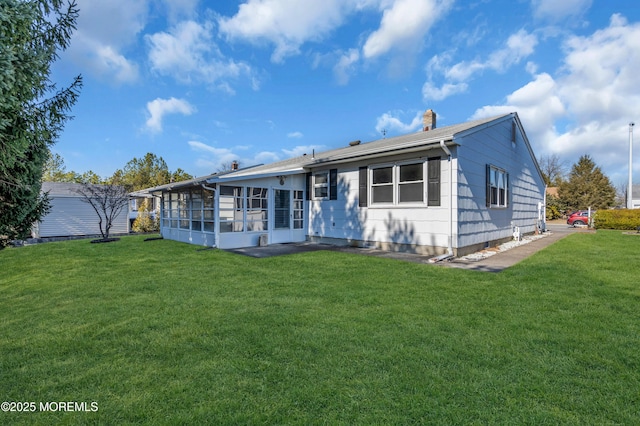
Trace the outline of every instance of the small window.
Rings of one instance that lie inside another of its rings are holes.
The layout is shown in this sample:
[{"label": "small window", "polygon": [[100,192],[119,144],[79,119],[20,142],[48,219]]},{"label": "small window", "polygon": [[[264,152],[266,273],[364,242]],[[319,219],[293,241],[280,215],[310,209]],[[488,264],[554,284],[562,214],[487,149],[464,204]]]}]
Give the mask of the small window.
[{"label": "small window", "polygon": [[313,199],[323,200],[321,199],[337,200],[338,169],[330,169],[332,170],[315,173],[313,176]]},{"label": "small window", "polygon": [[508,174],[503,170],[487,164],[487,206],[494,208],[504,208],[508,206],[508,194],[509,178]]},{"label": "small window", "polygon": [[328,198],[329,192],[329,172],[322,172],[314,175],[313,178],[313,187],[314,199],[323,199]]}]

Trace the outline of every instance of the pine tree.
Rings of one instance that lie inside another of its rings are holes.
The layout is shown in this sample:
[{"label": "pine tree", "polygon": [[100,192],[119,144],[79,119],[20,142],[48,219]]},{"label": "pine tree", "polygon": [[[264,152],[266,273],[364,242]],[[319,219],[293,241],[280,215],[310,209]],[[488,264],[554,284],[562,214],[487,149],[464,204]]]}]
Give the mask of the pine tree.
[{"label": "pine tree", "polygon": [[127,187],[130,191],[135,191],[182,180],[190,179],[193,177],[179,168],[174,173],[170,172],[166,163],[162,157],[158,157],[152,153],[147,153],[142,159],[134,158],[128,162],[122,170],[116,170],[111,180],[116,180]]},{"label": "pine tree", "polygon": [[580,158],[578,162],[572,166],[568,180],[562,183],[559,187],[559,197],[569,208],[577,210],[596,209],[601,209],[608,208],[614,205],[615,201],[616,191],[610,180],[593,161],[587,154]]},{"label": "pine tree", "polygon": [[58,91],[49,79],[51,63],[57,59],[58,51],[67,49],[78,15],[76,4],[72,2],[65,5],[61,0],[1,0],[0,5],[0,248],[6,246],[10,240],[26,236],[33,224],[48,211],[47,197],[40,194],[43,168],[49,154],[49,147],[56,141],[69,117],[68,113],[77,100],[82,83],[81,76],[76,77],[69,87]]}]

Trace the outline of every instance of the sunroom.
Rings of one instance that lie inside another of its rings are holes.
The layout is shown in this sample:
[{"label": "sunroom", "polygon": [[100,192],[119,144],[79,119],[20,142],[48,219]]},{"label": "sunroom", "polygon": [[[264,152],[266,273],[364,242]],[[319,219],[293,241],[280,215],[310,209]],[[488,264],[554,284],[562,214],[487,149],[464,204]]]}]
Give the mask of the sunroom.
[{"label": "sunroom", "polygon": [[276,243],[304,241],[306,237],[304,177],[296,176],[270,176],[259,179],[242,180],[238,179],[223,180],[221,176],[214,175],[206,177],[149,189],[150,193],[161,198],[160,227],[163,238],[205,246],[224,248],[234,248]]}]

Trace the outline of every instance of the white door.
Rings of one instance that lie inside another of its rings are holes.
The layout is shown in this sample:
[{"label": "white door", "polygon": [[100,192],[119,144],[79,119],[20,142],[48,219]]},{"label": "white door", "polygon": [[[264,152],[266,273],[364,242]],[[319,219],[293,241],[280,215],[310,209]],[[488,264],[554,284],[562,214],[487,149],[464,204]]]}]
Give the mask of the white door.
[{"label": "white door", "polygon": [[291,201],[291,190],[285,189],[277,189],[273,188],[273,214],[270,216],[274,219],[271,223],[271,239],[270,243],[283,243],[292,241],[292,224]]}]

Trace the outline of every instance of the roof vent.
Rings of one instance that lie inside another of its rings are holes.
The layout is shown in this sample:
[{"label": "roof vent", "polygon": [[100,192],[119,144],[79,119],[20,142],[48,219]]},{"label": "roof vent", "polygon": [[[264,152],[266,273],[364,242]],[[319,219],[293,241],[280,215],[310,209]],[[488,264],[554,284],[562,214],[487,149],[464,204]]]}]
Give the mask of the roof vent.
[{"label": "roof vent", "polygon": [[351,142],[350,141],[349,146],[356,146],[360,144],[362,142],[359,140],[355,140]]}]

